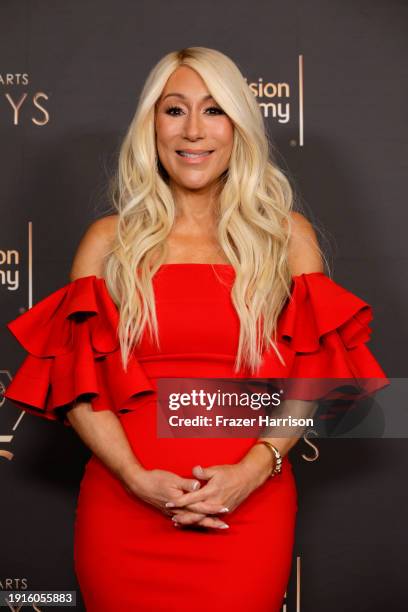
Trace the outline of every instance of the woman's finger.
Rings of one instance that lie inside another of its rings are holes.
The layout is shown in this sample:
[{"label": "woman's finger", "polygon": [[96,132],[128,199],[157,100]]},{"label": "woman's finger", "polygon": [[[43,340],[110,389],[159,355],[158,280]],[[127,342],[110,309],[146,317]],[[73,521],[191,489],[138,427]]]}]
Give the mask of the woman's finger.
[{"label": "woman's finger", "polygon": [[213,477],[217,472],[217,466],[211,466],[207,468],[205,468],[201,467],[203,466],[197,465],[193,467],[192,471],[193,475],[200,479],[205,480],[207,480]]},{"label": "woman's finger", "polygon": [[201,484],[200,484],[199,480],[196,479],[180,478],[179,483],[178,483],[181,489],[188,491],[195,491],[199,489],[200,489]]},{"label": "woman's finger", "polygon": [[182,507],[190,511],[195,512],[201,513],[206,515],[209,514],[227,513],[231,510],[226,505],[218,502],[203,501],[205,502],[199,502],[185,505]]},{"label": "woman's finger", "polygon": [[190,525],[197,524],[201,526],[215,528],[225,528],[226,523],[216,517],[209,517],[205,515],[189,512],[191,513],[183,513],[179,515],[175,515],[172,520],[177,525]]},{"label": "woman's finger", "polygon": [[198,522],[198,525],[202,526],[207,527],[222,529],[226,529],[230,526],[228,524],[221,520],[213,517],[209,517],[207,516]]},{"label": "woman's finger", "polygon": [[179,525],[190,525],[196,523],[206,517],[206,515],[202,513],[186,512],[182,512],[172,516],[172,521]]},{"label": "woman's finger", "polygon": [[166,507],[182,507],[190,503],[195,503],[200,501],[204,501],[208,497],[209,493],[207,487],[203,487],[203,488],[196,491],[185,493],[181,495],[175,499],[170,500],[166,503]]}]

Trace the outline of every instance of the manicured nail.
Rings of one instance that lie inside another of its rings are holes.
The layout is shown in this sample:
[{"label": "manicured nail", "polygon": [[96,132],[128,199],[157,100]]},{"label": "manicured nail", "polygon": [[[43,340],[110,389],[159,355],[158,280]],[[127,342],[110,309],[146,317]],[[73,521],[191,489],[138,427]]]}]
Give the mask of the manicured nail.
[{"label": "manicured nail", "polygon": [[224,507],[222,508],[221,508],[219,512],[222,513],[229,512],[229,508],[228,507]]},{"label": "manicured nail", "polygon": [[223,523],[217,526],[221,529],[229,528],[229,525],[225,523]]},{"label": "manicured nail", "polygon": [[193,484],[192,488],[194,491],[198,489],[200,487],[200,483],[197,481],[196,480]]},{"label": "manicured nail", "polygon": [[173,516],[171,520],[174,522],[177,522],[177,516]]},{"label": "manicured nail", "polygon": [[172,502],[168,502],[164,505],[167,507],[174,507],[175,505],[176,504]]}]

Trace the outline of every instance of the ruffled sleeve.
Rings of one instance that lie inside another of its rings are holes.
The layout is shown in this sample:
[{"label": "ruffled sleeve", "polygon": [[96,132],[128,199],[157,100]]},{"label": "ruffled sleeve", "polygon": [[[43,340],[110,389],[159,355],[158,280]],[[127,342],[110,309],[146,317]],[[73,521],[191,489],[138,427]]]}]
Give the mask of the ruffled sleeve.
[{"label": "ruffled sleeve", "polygon": [[154,388],[139,362],[133,356],[129,360],[127,372],[123,369],[117,332],[119,317],[119,312],[108,291],[104,279],[92,275],[75,280],[42,299],[29,310],[7,324],[8,328],[28,354],[8,385],[4,396],[26,412],[70,425],[65,416],[66,409],[76,400],[80,398],[91,403],[94,411],[109,410],[119,413],[134,396],[147,392],[154,392]]},{"label": "ruffled sleeve", "polygon": [[345,382],[352,383],[363,395],[386,386],[389,382],[382,368],[366,345],[371,335],[370,323],[373,318],[372,307],[357,296],[339,285],[322,272],[307,273],[293,277],[291,294],[279,318],[278,325],[278,345],[285,362],[284,366],[279,364],[275,353],[270,350],[266,353],[259,377],[285,377],[293,379],[311,379],[322,381],[320,388],[327,386],[335,387],[335,379],[341,379]]}]

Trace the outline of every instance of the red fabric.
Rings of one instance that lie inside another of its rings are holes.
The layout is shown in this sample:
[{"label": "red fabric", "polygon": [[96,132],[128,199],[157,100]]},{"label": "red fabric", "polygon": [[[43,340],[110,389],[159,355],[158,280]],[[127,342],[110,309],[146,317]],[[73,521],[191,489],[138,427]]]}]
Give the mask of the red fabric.
[{"label": "red fabric", "polygon": [[[230,294],[235,272],[230,265],[168,264],[161,267],[153,279],[161,345],[159,349],[145,333],[134,354],[127,375],[122,371],[117,333],[118,313],[103,280],[90,276],[72,282],[39,302],[30,310],[7,325],[29,354],[6,391],[6,396],[18,406],[49,419],[58,418],[58,409],[87,393],[94,410],[110,409],[117,413],[134,454],[146,469],[161,468],[191,479],[193,465],[206,466],[237,463],[256,441],[250,438],[161,438],[157,437],[156,387],[159,377],[232,377],[239,335],[239,322]],[[128,493],[120,483],[94,455],[86,467],[79,494],[75,525],[75,569],[88,612],[111,612],[115,610],[202,612],[209,609],[242,612],[279,612],[291,569],[297,501],[296,485],[288,455],[283,458],[282,473],[265,482],[224,519],[231,527],[226,530],[175,528],[168,516]],[[362,300],[319,273],[294,276],[292,294],[279,319],[279,347],[287,365],[283,367],[274,351],[266,352],[258,377],[313,376],[332,377],[375,376],[387,383],[385,375],[365,344],[370,334],[371,308]]]},{"label": "red fabric", "polygon": [[[27,412],[53,420],[62,420],[63,416],[58,408],[66,407],[82,395],[88,396],[94,411],[109,409],[117,413],[133,396],[154,390],[149,380],[136,360],[130,360],[127,372],[123,370],[116,331],[118,322],[118,310],[107,290],[105,280],[92,275],[71,282],[40,301],[29,310],[6,325],[28,353],[6,390],[5,396]],[[69,426],[69,421],[65,420],[65,424]]]},{"label": "red fabric", "polygon": [[[301,399],[309,399],[321,397],[336,385],[335,378],[355,385],[355,398],[360,397],[386,386],[389,382],[382,368],[366,345],[372,331],[369,325],[373,318],[372,307],[360,298],[336,283],[323,273],[317,272],[293,277],[291,297],[287,302],[279,318],[278,327],[278,346],[284,358],[285,366],[281,365],[272,349],[265,352],[263,364],[257,373],[257,377],[274,378],[285,377],[293,379],[315,379],[308,385],[303,385],[305,392]],[[310,397],[306,397],[306,387],[310,392]]]},{"label": "red fabric", "polygon": [[[118,321],[118,310],[109,294],[104,280],[93,275],[71,282],[40,301],[28,311],[6,325],[28,354],[5,391],[5,396],[27,412],[53,420],[62,420],[66,426],[70,425],[61,410],[83,395],[90,402],[95,411],[109,409],[117,413],[131,404],[131,400],[143,394],[154,392],[155,388],[136,356],[130,359],[127,373],[122,368],[119,341],[116,335]],[[384,372],[366,345],[371,333],[370,323],[373,317],[371,306],[324,275],[318,272],[293,277],[292,294],[281,314],[278,324],[279,349],[285,361],[283,366],[272,348],[265,352],[263,363],[257,373],[258,378],[322,378],[365,379],[370,391],[381,387],[388,383]],[[205,334],[207,313],[205,306],[213,287],[200,286],[204,306],[199,313],[186,313],[173,301],[173,311],[168,314],[172,322],[163,329],[163,343],[168,342],[167,334],[186,326],[186,315],[199,326],[194,329],[184,352],[187,358],[198,350],[211,359],[211,350],[219,357],[219,347],[206,346],[199,342],[200,334]],[[226,304],[225,313],[216,313],[220,320],[227,315],[224,325],[219,325],[221,338],[230,335],[223,344],[223,352],[230,361],[234,359],[234,354],[237,323],[231,304]],[[196,275],[197,266],[176,265],[164,265],[155,277],[156,296],[159,302],[168,290],[168,279],[183,269],[191,283]],[[227,265],[215,267],[226,275],[228,290],[234,275],[233,268]],[[156,351],[154,347],[145,341],[138,355]]]}]

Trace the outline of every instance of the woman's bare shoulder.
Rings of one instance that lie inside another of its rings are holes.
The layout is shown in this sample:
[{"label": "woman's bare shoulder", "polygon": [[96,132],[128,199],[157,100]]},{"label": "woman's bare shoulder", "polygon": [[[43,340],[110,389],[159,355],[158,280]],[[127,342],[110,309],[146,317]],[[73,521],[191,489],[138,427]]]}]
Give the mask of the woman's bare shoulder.
[{"label": "woman's bare shoulder", "polygon": [[111,214],[96,220],[91,223],[88,228],[88,231],[94,232],[111,238],[112,239],[115,234],[117,226],[119,215],[117,214]]},{"label": "woman's bare shoulder", "polygon": [[299,275],[304,273],[319,272],[324,272],[324,264],[316,234],[312,224],[304,215],[298,212],[291,212],[290,219],[291,230],[288,253],[288,261],[290,270],[292,275]]},{"label": "woman's bare shoulder", "polygon": [[70,280],[72,281],[82,277],[93,275],[99,277],[103,277],[103,261],[109,250],[116,232],[118,214],[113,214],[101,218],[94,221],[87,227],[80,240],[74,256],[70,272]]}]

